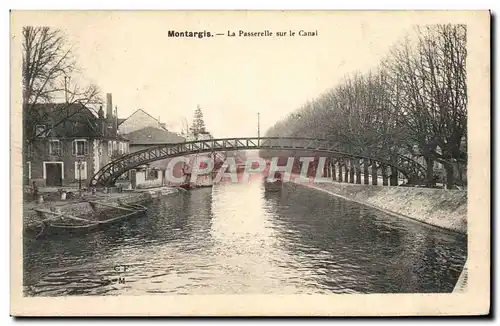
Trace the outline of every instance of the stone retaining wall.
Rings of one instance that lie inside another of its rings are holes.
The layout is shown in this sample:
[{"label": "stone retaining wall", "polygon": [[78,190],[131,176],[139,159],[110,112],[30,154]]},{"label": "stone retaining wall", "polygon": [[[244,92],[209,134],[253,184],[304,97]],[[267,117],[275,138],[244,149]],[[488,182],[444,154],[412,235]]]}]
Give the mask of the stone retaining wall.
[{"label": "stone retaining wall", "polygon": [[463,269],[455,286],[453,292],[456,293],[462,293],[467,291],[468,277],[468,271],[467,264],[466,262]]}]

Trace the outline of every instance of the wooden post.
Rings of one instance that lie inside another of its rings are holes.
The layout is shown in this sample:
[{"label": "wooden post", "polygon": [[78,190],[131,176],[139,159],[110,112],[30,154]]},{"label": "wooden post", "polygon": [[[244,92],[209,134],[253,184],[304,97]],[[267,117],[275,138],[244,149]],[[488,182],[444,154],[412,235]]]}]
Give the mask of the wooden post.
[{"label": "wooden post", "polygon": [[354,183],[354,178],[355,172],[353,159],[351,159],[353,158],[349,159],[349,166],[350,164],[349,170],[350,178],[349,182],[352,183]]},{"label": "wooden post", "polygon": [[336,161],[332,159],[331,163],[332,165],[332,180],[335,181],[336,181],[336,168],[335,166],[337,162]]},{"label": "wooden post", "polygon": [[391,170],[390,183],[391,186],[397,186],[398,184],[398,170],[393,166],[391,166],[390,169]]},{"label": "wooden post", "polygon": [[383,182],[383,186],[388,186],[388,182],[387,167],[385,164],[382,164],[381,167]]},{"label": "wooden post", "polygon": [[360,162],[359,158],[357,158],[355,159],[356,175],[356,182],[357,184],[361,184],[361,173]]},{"label": "wooden post", "polygon": [[342,182],[343,178],[342,177],[342,162],[339,158],[338,163],[338,181],[341,182]]},{"label": "wooden post", "polygon": [[378,183],[378,170],[376,161],[372,161],[371,169],[372,181],[372,185],[377,185]]},{"label": "wooden post", "polygon": [[364,184],[368,185],[369,183],[369,170],[368,168],[369,164],[369,160],[365,158],[364,160],[363,158],[363,164]]}]

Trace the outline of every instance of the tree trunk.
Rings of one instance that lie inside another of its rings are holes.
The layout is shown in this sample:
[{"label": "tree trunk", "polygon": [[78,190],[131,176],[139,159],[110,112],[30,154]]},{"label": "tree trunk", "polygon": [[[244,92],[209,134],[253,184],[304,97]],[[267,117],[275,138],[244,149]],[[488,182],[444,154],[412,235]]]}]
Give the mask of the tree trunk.
[{"label": "tree trunk", "polygon": [[458,180],[460,180],[460,185],[465,186],[467,185],[467,165],[461,162],[457,162],[458,176]]},{"label": "tree trunk", "polygon": [[434,162],[433,158],[425,157],[426,169],[426,182],[429,187],[431,187],[435,186],[434,172],[433,168]]},{"label": "tree trunk", "polygon": [[446,185],[448,189],[452,189],[454,187],[455,183],[454,172],[454,168],[452,163],[446,162],[448,163],[443,163],[446,173]]},{"label": "tree trunk", "polygon": [[383,182],[383,186],[387,186],[388,184],[388,182],[387,167],[384,163],[383,165],[382,163],[381,168]]},{"label": "tree trunk", "polygon": [[374,161],[372,161],[371,169],[372,181],[372,185],[377,185],[378,183],[378,178],[377,171],[378,173],[377,163]]},{"label": "tree trunk", "polygon": [[399,181],[399,173],[397,169],[393,166],[390,167],[391,172],[390,183],[391,186],[397,186]]},{"label": "tree trunk", "polygon": [[332,160],[332,174],[331,174],[333,182],[334,181],[336,181],[336,162]]},{"label": "tree trunk", "polygon": [[356,176],[356,184],[361,184],[361,171],[359,159],[357,159],[355,160]]},{"label": "tree trunk", "polygon": [[354,183],[355,182],[354,179],[355,171],[353,159],[349,159],[349,170],[350,174],[349,172],[350,177],[349,181],[350,183]]},{"label": "tree trunk", "polygon": [[363,168],[364,180],[364,184],[369,184],[369,168],[368,170],[369,163],[368,159],[363,159]]},{"label": "tree trunk", "polygon": [[344,182],[348,183],[349,181],[349,168],[350,168],[349,164],[349,160],[344,160],[345,163],[344,168],[345,166]]}]

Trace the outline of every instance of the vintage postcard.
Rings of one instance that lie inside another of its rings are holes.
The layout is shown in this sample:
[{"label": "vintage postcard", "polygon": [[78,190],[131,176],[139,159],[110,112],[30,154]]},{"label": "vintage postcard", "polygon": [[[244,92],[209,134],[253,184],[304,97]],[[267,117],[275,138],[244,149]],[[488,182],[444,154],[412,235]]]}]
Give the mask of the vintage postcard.
[{"label": "vintage postcard", "polygon": [[344,316],[483,315],[490,311],[490,12],[481,11],[11,11],[11,314],[17,316]]}]

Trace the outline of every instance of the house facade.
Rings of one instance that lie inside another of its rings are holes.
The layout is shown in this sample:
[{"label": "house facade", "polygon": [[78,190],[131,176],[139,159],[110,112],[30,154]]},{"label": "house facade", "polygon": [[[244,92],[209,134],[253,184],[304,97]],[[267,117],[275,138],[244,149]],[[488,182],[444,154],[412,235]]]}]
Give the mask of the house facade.
[{"label": "house facade", "polygon": [[119,131],[122,134],[127,134],[141,129],[150,127],[160,129],[167,131],[166,126],[165,128],[165,123],[161,123],[160,120],[155,118],[145,111],[141,109],[138,109],[128,117],[125,119],[118,119]]},{"label": "house facade", "polygon": [[[165,159],[157,161],[144,165],[140,166],[130,171],[129,176],[130,184],[131,188],[148,188],[172,185],[167,178],[169,173],[178,178],[183,176],[183,167],[180,163],[172,167],[168,166],[171,159]],[[159,145],[160,144],[185,142],[184,138],[174,133],[161,128],[151,126],[138,129],[130,133],[124,135],[129,141],[129,147],[131,153]]]},{"label": "house facade", "polygon": [[129,152],[129,141],[118,134],[116,114],[113,114],[112,95],[107,93],[106,116],[101,105],[96,114],[93,109],[79,104],[58,103],[38,105],[30,111],[30,119],[25,119],[25,136],[23,162],[24,160],[23,178],[24,184],[32,184],[33,180],[40,186],[54,187],[67,186],[76,186],[81,183],[82,187],[86,187],[90,178],[101,168],[114,158]]}]

